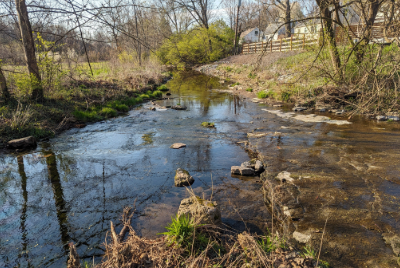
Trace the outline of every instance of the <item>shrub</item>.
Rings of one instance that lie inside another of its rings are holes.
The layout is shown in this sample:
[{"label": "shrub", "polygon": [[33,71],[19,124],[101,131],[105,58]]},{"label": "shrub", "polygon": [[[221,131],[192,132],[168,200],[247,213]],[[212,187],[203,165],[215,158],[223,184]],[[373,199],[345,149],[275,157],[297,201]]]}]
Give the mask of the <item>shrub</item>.
[{"label": "shrub", "polygon": [[112,108],[118,111],[125,112],[129,111],[129,107],[125,104],[123,104],[119,101],[115,101],[111,102],[106,106]]},{"label": "shrub", "polygon": [[141,94],[139,97],[143,99],[150,99],[150,96],[149,96],[145,94]]},{"label": "shrub", "polygon": [[261,99],[266,98],[270,98],[275,96],[275,93],[272,91],[267,91],[269,92],[263,91],[261,91],[257,93],[257,97]]},{"label": "shrub", "polygon": [[197,64],[213,62],[224,57],[230,53],[234,37],[234,32],[222,19],[211,24],[207,30],[205,27],[193,27],[186,32],[173,34],[169,38],[165,40],[161,47],[158,49],[157,54],[163,64],[172,64],[183,67],[187,64]]},{"label": "shrub", "polygon": [[158,98],[162,97],[162,92],[158,90],[156,92],[155,90],[152,94],[152,95],[154,98]]},{"label": "shrub", "polygon": [[156,89],[159,91],[167,91],[170,89],[164,84],[160,86]]}]

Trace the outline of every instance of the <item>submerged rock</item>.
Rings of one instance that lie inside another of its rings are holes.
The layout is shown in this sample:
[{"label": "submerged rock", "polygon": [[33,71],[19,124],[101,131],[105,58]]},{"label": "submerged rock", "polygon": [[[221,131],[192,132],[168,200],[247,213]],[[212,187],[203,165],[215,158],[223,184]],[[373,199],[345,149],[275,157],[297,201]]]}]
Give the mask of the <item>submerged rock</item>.
[{"label": "submerged rock", "polygon": [[213,201],[205,200],[197,196],[193,196],[182,200],[178,210],[178,217],[182,215],[187,215],[191,217],[198,224],[214,224],[216,225],[221,224],[221,213],[219,208],[217,202]]},{"label": "submerged rock", "polygon": [[308,109],[305,107],[294,107],[292,110],[296,112],[300,112]]},{"label": "submerged rock", "polygon": [[388,120],[392,121],[396,121],[396,122],[400,121],[400,117],[398,116],[388,116],[388,118],[387,116]]},{"label": "submerged rock", "polygon": [[263,163],[259,160],[256,160],[255,166],[254,168],[256,173],[262,173],[260,172],[264,171],[264,167]]},{"label": "submerged rock", "polygon": [[386,121],[388,119],[387,116],[385,116],[379,115],[381,116],[376,116],[376,119],[379,121]]},{"label": "submerged rock", "polygon": [[175,177],[174,178],[175,182],[175,186],[180,187],[189,186],[193,184],[194,183],[194,179],[193,178],[189,173],[189,172],[183,169],[179,168],[176,171]]},{"label": "submerged rock", "polygon": [[187,146],[185,145],[187,144],[179,143],[174,143],[174,144],[170,146],[170,148],[175,149],[179,149]]},{"label": "submerged rock", "polygon": [[11,149],[24,149],[33,148],[37,146],[37,144],[36,139],[32,136],[28,136],[28,137],[17,139],[12,140],[7,143],[7,147]]},{"label": "submerged rock", "polygon": [[185,110],[188,108],[186,106],[180,105],[179,105],[172,106],[172,109],[179,110]]},{"label": "submerged rock", "polygon": [[233,174],[245,176],[253,176],[257,174],[260,174],[263,170],[264,172],[264,166],[262,162],[258,160],[254,159],[242,163],[241,166],[232,166],[231,169],[231,173]]}]

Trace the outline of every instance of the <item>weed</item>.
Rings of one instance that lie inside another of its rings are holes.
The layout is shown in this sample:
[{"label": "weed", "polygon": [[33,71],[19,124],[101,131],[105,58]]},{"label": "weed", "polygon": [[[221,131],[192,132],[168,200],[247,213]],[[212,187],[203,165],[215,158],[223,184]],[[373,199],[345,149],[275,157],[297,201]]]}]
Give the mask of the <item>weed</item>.
[{"label": "weed", "polygon": [[193,242],[196,244],[197,248],[204,248],[208,245],[208,240],[203,234],[199,233],[194,233],[196,228],[202,225],[196,226],[193,220],[187,215],[181,215],[180,217],[176,216],[171,218],[172,222],[165,228],[169,231],[160,234],[167,236],[166,237],[170,246],[174,246],[184,248],[188,252],[190,252],[192,248]]},{"label": "weed", "polygon": [[257,74],[255,73],[250,72],[248,75],[248,78],[253,79],[257,78]]},{"label": "weed", "polygon": [[237,85],[240,85],[240,83],[238,82],[234,83],[230,86],[233,87]]},{"label": "weed", "polygon": [[251,92],[253,92],[253,89],[251,88],[247,88],[246,91]]},{"label": "weed", "polygon": [[211,128],[215,127],[215,124],[212,122],[202,122],[202,124],[201,124],[203,127],[207,127]]},{"label": "weed", "polygon": [[152,95],[154,98],[158,98],[162,97],[162,92],[158,90],[156,92],[155,90],[152,94]]},{"label": "weed", "polygon": [[228,66],[226,67],[225,68],[226,72],[230,72],[234,69],[233,68]]},{"label": "weed", "polygon": [[141,94],[139,97],[143,99],[150,99],[150,96],[145,94]]},{"label": "weed", "polygon": [[125,112],[129,111],[129,107],[125,104],[123,104],[119,101],[113,101],[109,103],[108,102],[107,107],[112,108],[118,111]]}]

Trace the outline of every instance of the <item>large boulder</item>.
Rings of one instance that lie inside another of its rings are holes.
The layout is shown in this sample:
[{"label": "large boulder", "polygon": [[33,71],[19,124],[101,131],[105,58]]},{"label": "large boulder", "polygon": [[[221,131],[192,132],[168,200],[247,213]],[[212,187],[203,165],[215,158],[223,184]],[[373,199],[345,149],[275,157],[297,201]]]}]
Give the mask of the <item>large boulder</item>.
[{"label": "large boulder", "polygon": [[11,149],[24,149],[33,148],[37,146],[37,143],[35,138],[31,136],[23,138],[12,140],[7,143],[7,147]]},{"label": "large boulder", "polygon": [[179,168],[176,170],[175,179],[175,186],[180,187],[189,186],[193,184],[194,183],[194,179],[193,178],[189,173],[189,172],[183,169]]},{"label": "large boulder", "polygon": [[216,225],[221,224],[221,213],[216,201],[204,200],[197,196],[192,196],[189,198],[182,200],[178,210],[178,216],[187,215],[193,219],[198,224],[212,224]]}]

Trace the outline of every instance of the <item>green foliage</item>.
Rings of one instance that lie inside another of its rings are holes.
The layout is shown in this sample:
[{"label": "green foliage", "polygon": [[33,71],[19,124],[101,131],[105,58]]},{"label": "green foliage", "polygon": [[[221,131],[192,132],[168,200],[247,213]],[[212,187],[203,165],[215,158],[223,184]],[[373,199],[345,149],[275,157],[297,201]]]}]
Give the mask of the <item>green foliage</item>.
[{"label": "green foliage", "polygon": [[113,117],[117,116],[117,111],[112,108],[108,107],[105,107],[100,110],[100,114],[107,118]]},{"label": "green foliage", "polygon": [[180,217],[176,216],[175,218],[171,218],[172,222],[165,228],[169,231],[160,234],[165,235],[168,241],[170,246],[174,246],[184,248],[187,252],[191,252],[192,244],[199,252],[206,247],[208,243],[208,239],[202,234],[198,232],[195,232],[196,226],[192,219],[187,215],[181,215]]},{"label": "green foliage", "polygon": [[167,86],[164,84],[160,86],[156,89],[159,91],[168,91],[169,90]]},{"label": "green foliage", "polygon": [[164,42],[157,52],[157,54],[162,63],[167,64],[172,64],[180,66],[184,66],[188,64],[196,64],[213,62],[224,57],[230,53],[234,36],[234,32],[221,19],[219,21],[212,23],[208,29],[202,27],[198,27],[191,29],[184,33],[180,33],[174,34]]},{"label": "green foliage", "polygon": [[152,94],[152,97],[157,98],[163,97],[162,96],[162,92],[158,90],[156,92],[155,90]]},{"label": "green foliage", "polygon": [[275,96],[275,92],[271,91],[265,92],[267,91],[261,91],[257,93],[257,96],[259,99],[270,98]]},{"label": "green foliage", "polygon": [[253,89],[251,88],[247,88],[246,91],[251,92],[253,92]]},{"label": "green foliage", "polygon": [[227,72],[230,72],[234,69],[232,67],[226,66],[225,69]]},{"label": "green foliage", "polygon": [[146,94],[141,94],[139,97],[142,99],[150,99],[150,96]]},{"label": "green foliage", "polygon": [[104,119],[95,111],[83,111],[75,110],[73,113],[74,117],[79,120],[85,122],[91,122],[98,121]]},{"label": "green foliage", "polygon": [[240,83],[238,82],[234,83],[230,86],[233,87],[237,85],[240,85]]},{"label": "green foliage", "polygon": [[[310,258],[315,260],[316,258],[317,260],[317,252],[313,250],[311,246],[309,245],[307,245],[307,246],[303,248],[303,252],[300,254],[305,258]],[[330,267],[329,263],[320,259],[318,265],[318,267],[324,268],[328,268]]]},{"label": "green foliage", "polygon": [[129,111],[129,107],[125,104],[123,104],[119,101],[113,101],[109,103],[108,102],[107,107],[112,108],[118,111],[123,112],[127,112]]},{"label": "green foliage", "polygon": [[201,124],[203,127],[207,127],[211,128],[215,127],[215,124],[212,122],[202,122],[202,124]]},{"label": "green foliage", "polygon": [[285,240],[278,237],[279,236],[271,237],[271,235],[267,235],[269,236],[262,237],[259,241],[258,239],[257,242],[262,249],[267,253],[273,252],[274,251],[278,248],[286,248],[286,242]]}]

